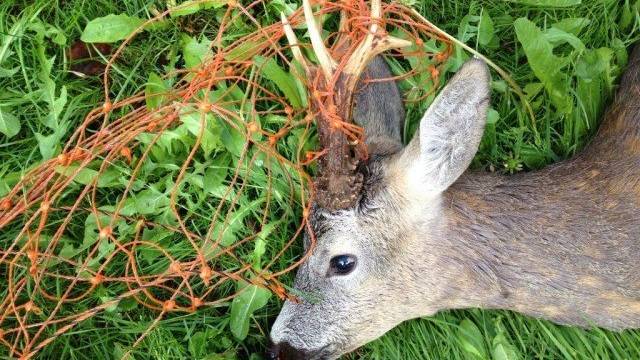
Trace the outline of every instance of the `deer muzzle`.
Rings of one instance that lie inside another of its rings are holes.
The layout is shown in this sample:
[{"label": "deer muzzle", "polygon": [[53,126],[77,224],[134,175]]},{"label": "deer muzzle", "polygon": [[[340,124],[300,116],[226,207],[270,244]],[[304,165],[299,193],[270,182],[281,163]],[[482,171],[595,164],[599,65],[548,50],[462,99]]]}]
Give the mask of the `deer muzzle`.
[{"label": "deer muzzle", "polygon": [[272,344],[267,351],[266,358],[270,360],[305,360],[313,358],[312,354],[295,348],[287,342],[284,342],[276,344]]}]

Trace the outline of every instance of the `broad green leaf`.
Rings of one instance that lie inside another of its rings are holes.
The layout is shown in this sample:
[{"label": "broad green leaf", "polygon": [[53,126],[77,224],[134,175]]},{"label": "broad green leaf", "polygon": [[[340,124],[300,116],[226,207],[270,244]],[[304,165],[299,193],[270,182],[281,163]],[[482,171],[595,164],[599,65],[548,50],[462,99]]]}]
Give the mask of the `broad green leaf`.
[{"label": "broad green leaf", "polygon": [[250,156],[246,156],[243,160],[242,163],[238,164],[239,170],[239,174],[245,179],[250,179],[252,183],[259,184],[266,184],[268,180],[265,172],[263,167],[266,157],[266,153],[259,152],[252,160]]},{"label": "broad green leaf", "polygon": [[[234,244],[238,238],[235,234],[232,228],[220,221],[216,223],[209,239],[207,242],[201,245],[202,250],[205,260],[208,261],[217,258],[223,249]],[[231,193],[230,197],[235,195]]]},{"label": "broad green leaf", "polygon": [[113,357],[116,359],[123,359],[128,357],[132,358],[132,356],[128,353],[127,348],[123,345],[117,342],[113,344]]},{"label": "broad green leaf", "polygon": [[293,14],[298,7],[298,5],[294,3],[289,3],[284,0],[272,0],[267,3],[269,7],[272,7],[276,12],[277,13],[283,12],[286,16],[289,16]]},{"label": "broad green leaf", "polygon": [[255,41],[246,41],[239,44],[232,49],[226,54],[225,59],[228,61],[242,61],[250,59],[254,57],[258,53],[261,48],[261,44]]},{"label": "broad green leaf", "polygon": [[509,1],[521,4],[534,6],[547,7],[569,7],[579,5],[582,3],[582,0],[507,0]]},{"label": "broad green leaf", "polygon": [[283,92],[292,107],[298,109],[302,107],[302,101],[293,77],[292,75],[284,71],[277,63],[275,59],[271,58],[265,58],[261,56],[255,56],[254,60],[257,67],[261,72],[262,76],[274,82],[279,89]]},{"label": "broad green leaf", "polygon": [[110,13],[109,15],[91,20],[86,26],[81,36],[81,40],[86,43],[111,43],[125,39],[131,35],[135,31],[144,24],[145,20],[124,14],[115,15]]},{"label": "broad green leaf", "polygon": [[[256,210],[260,205],[264,203],[264,198],[253,200],[253,201],[243,206],[239,209],[228,216],[229,220],[227,222],[228,228],[235,232],[236,232],[242,228],[244,223],[244,218],[252,212]],[[238,201],[242,204],[242,200]]]},{"label": "broad green leaf", "polygon": [[[58,256],[64,259],[71,260],[73,259],[78,252],[74,247],[73,245],[68,242],[65,242],[62,247],[58,253]],[[50,262],[57,263],[55,259]]]},{"label": "broad green leaf", "polygon": [[252,262],[254,269],[258,270],[261,269],[261,263],[262,257],[266,251],[266,247],[267,239],[276,228],[281,225],[281,221],[276,221],[267,224],[263,226],[255,241],[254,249],[252,255]]},{"label": "broad green leaf", "polygon": [[144,26],[144,30],[147,31],[157,31],[169,29],[172,25],[169,21],[169,20],[165,18],[165,19],[161,20],[157,20],[147,24]]},{"label": "broad green leaf", "polygon": [[494,26],[493,21],[489,15],[489,10],[483,9],[478,26],[478,41],[481,45],[485,46],[489,45],[494,37]]},{"label": "broad green leaf", "polygon": [[[182,139],[184,134],[188,134],[188,130],[182,125],[177,128],[172,130],[166,129],[158,138],[158,134],[144,133],[139,134],[137,138],[142,144],[149,145],[153,142],[155,143],[151,148],[151,152],[157,162],[158,161],[165,163],[173,163],[164,160],[168,160],[168,154],[173,154],[174,147],[173,145]],[[192,136],[189,137],[192,141]]]},{"label": "broad green leaf", "polygon": [[492,90],[502,93],[506,93],[508,89],[508,87],[507,83],[503,80],[495,80],[491,82],[491,86]]},{"label": "broad green leaf", "polygon": [[168,7],[170,11],[170,16],[174,18],[177,17],[189,15],[196,13],[201,10],[220,8],[228,2],[227,0],[189,0],[175,6]]},{"label": "broad green leaf", "polygon": [[526,85],[524,88],[525,93],[528,99],[532,99],[536,97],[544,88],[544,85],[541,83],[536,83],[531,83]]},{"label": "broad green leaf", "polygon": [[[105,308],[106,313],[107,312],[114,312],[118,309],[119,303],[119,301],[117,301]],[[101,301],[103,301],[103,303],[105,303],[113,300],[113,298],[111,297],[100,297]]]},{"label": "broad green leaf", "polygon": [[266,242],[263,238],[259,238],[255,240],[254,250],[252,256],[253,259],[252,264],[254,268],[254,269],[259,270],[261,267],[261,263],[262,257],[266,251]]},{"label": "broad green leaf", "polygon": [[[538,169],[548,163],[549,161],[544,152],[532,145],[528,144],[522,144],[519,150],[519,154],[522,161],[528,168],[533,169]],[[569,119],[573,118],[570,115],[568,118]]]},{"label": "broad green leaf", "polygon": [[489,124],[496,124],[500,117],[500,116],[499,112],[492,108],[490,108],[488,112],[487,117],[486,123]]},{"label": "broad green leaf", "polygon": [[6,195],[10,192],[11,188],[7,182],[7,181],[0,177],[0,197],[2,197]]},{"label": "broad green leaf", "polygon": [[198,331],[190,336],[188,345],[189,351],[194,359],[199,359],[206,355],[206,347],[209,340],[209,337],[207,333],[202,331]]},{"label": "broad green leaf", "polygon": [[148,188],[135,195],[134,200],[134,204],[136,212],[141,215],[157,214],[165,210],[169,207],[170,203],[169,197],[165,194],[159,191],[153,186]]},{"label": "broad green leaf", "polygon": [[46,136],[39,133],[34,133],[37,140],[40,152],[44,160],[50,159],[59,151],[60,147],[60,136],[56,133]]},{"label": "broad green leaf", "polygon": [[43,41],[45,37],[50,39],[56,44],[61,46],[66,44],[67,40],[66,36],[62,30],[53,25],[42,22],[40,19],[35,19],[29,24],[28,28],[36,32],[38,41]]},{"label": "broad green leaf", "polygon": [[217,156],[212,165],[208,167],[205,171],[203,182],[203,190],[208,193],[211,192],[216,192],[221,188],[226,188],[224,182],[228,174],[230,161],[230,157],[225,152],[223,156]]},{"label": "broad green leaf", "polygon": [[[169,241],[173,235],[173,233],[161,227],[157,227],[152,229],[147,228],[143,231],[142,240],[148,241],[153,243],[160,244],[163,242]],[[149,264],[155,263],[158,258],[164,254],[157,248],[149,245],[143,245],[142,245],[137,248],[137,251],[145,261]]]},{"label": "broad green leaf", "polygon": [[142,235],[142,240],[149,241],[149,242],[158,243],[165,239],[169,238],[174,234],[168,230],[161,227],[156,227],[154,228],[145,228]]},{"label": "broad green leaf", "polygon": [[[463,42],[467,42],[475,37],[478,44],[484,47],[497,47],[497,39],[494,33],[494,24],[487,10],[483,8],[480,15],[481,16],[469,14],[463,17],[458,28],[458,39]],[[456,55],[449,60],[450,62],[455,60],[454,72],[464,61],[463,53],[461,49],[456,49]],[[429,63],[425,63],[426,59],[422,58],[411,58],[410,56],[409,60],[413,68],[423,68],[429,65]],[[440,52],[441,50],[436,47],[434,41],[429,41],[425,43],[425,50],[432,52]]]},{"label": "broad green leaf", "polygon": [[20,69],[20,67],[16,67],[9,69],[5,69],[7,68],[0,67],[0,78],[4,78],[11,77],[17,73]]},{"label": "broad green leaf", "polygon": [[202,9],[206,10],[207,9],[214,9],[222,7],[222,6],[227,4],[230,2],[227,0],[208,0],[202,1],[200,0]]},{"label": "broad green leaf", "polygon": [[182,49],[183,53],[183,57],[185,62],[185,67],[189,69],[194,68],[200,65],[212,57],[212,52],[210,46],[212,42],[205,38],[200,42],[191,37],[185,36],[183,38],[183,45]]},{"label": "broad green leaf", "polygon": [[[237,84],[233,84],[227,88],[225,82],[225,89],[228,89],[228,94],[229,92],[230,97],[237,101],[242,101],[246,99],[246,94]],[[251,110],[251,108],[248,109]]]},{"label": "broad green leaf", "polygon": [[53,130],[58,130],[59,124],[59,119],[63,109],[67,102],[67,91],[66,86],[61,87],[60,96],[56,97],[55,94],[55,85],[52,80],[48,79],[46,82],[52,81],[51,82],[50,94],[45,89],[45,99],[49,104],[49,114],[42,120],[43,124]]},{"label": "broad green leaf", "polygon": [[255,285],[247,283],[239,280],[237,289],[239,293],[232,301],[230,312],[230,329],[235,338],[241,341],[245,339],[248,333],[249,329],[250,318],[255,311],[265,306],[271,296],[271,292]]},{"label": "broad green leaf", "polygon": [[566,18],[552,25],[553,28],[556,28],[572,34],[578,36],[579,34],[585,27],[591,23],[591,20],[587,18]]},{"label": "broad green leaf", "polygon": [[247,141],[245,137],[241,132],[230,125],[225,122],[227,121],[222,121],[221,132],[221,140],[226,149],[233,155],[239,158],[244,148],[246,141]]},{"label": "broad green leaf", "polygon": [[21,125],[17,117],[15,116],[8,110],[0,107],[0,133],[4,134],[7,138],[11,138],[18,134],[21,128]]},{"label": "broad green leaf", "polygon": [[92,184],[97,177],[96,187],[100,188],[119,186],[120,184],[117,180],[121,175],[119,170],[113,167],[109,167],[100,174],[95,170],[88,167],[85,167],[79,170],[79,165],[70,165],[66,166],[57,166],[55,169],[56,172],[65,176],[74,176],[73,181],[80,184],[85,185]]},{"label": "broad green leaf", "polygon": [[85,220],[84,227],[84,234],[83,241],[79,248],[75,250],[77,254],[87,249],[94,244],[99,240],[99,232],[98,219],[100,224],[100,228],[103,228],[111,223],[111,217],[107,215],[103,214],[99,214],[97,218],[93,213],[90,213]]},{"label": "broad green leaf", "polygon": [[85,185],[91,184],[98,175],[98,171],[84,167],[80,170],[78,165],[74,165],[64,166],[59,165],[55,169],[56,172],[65,176],[69,177],[74,176],[73,181]]},{"label": "broad green leaf", "polygon": [[298,61],[294,59],[291,64],[290,73],[296,86],[297,91],[300,97],[301,103],[301,107],[303,108],[307,107],[308,103],[307,94],[307,88],[303,82],[303,78],[304,70],[302,65]]},{"label": "broad green leaf", "polygon": [[160,76],[154,72],[151,72],[145,88],[145,95],[146,105],[149,110],[154,110],[160,108],[166,101],[166,95],[170,88]]},{"label": "broad green leaf", "polygon": [[[208,157],[215,150],[222,147],[221,146],[218,139],[220,138],[220,129],[216,122],[217,119],[211,114],[205,114],[194,111],[186,112],[180,115],[180,119],[190,133],[195,137],[200,137],[200,145],[206,157]],[[202,126],[204,123],[204,130]]]},{"label": "broad green leaf", "polygon": [[[225,219],[218,222],[215,226],[209,241],[203,250],[206,259],[209,260],[215,257],[221,250],[219,246],[213,246],[217,243],[224,247],[230,246],[237,241],[238,235],[245,227],[244,219],[258,208],[264,202],[263,198],[257,199],[247,204],[245,199],[241,197],[236,203],[241,204],[239,209],[226,215]],[[226,197],[227,201],[235,198],[236,194],[233,190]],[[220,192],[224,193],[227,189],[226,185]]]},{"label": "broad green leaf", "polygon": [[[110,240],[106,238],[100,238],[98,245],[98,254],[94,255],[95,257],[91,258],[87,263],[89,268],[96,268],[100,264],[101,260],[105,258],[108,254],[112,253],[115,249],[115,243]],[[113,311],[117,307],[117,303],[113,305]],[[107,224],[103,223],[103,226]]]},{"label": "broad green leaf", "polygon": [[287,137],[286,143],[289,148],[297,152],[299,149],[303,155],[307,151],[312,151],[319,146],[318,142],[317,137],[312,137],[310,133],[304,129],[297,128],[299,129],[293,129]]},{"label": "broad green leaf", "polygon": [[576,112],[576,117],[573,122],[573,136],[570,143],[582,144],[591,130],[596,128],[599,119],[603,112],[607,98],[602,94],[609,94],[612,88],[614,79],[613,73],[613,67],[614,51],[608,48],[601,48],[596,50],[587,50],[578,59],[576,64],[577,86],[576,94],[578,105],[582,111]]},{"label": "broad green leaf", "polygon": [[625,2],[622,9],[622,14],[619,22],[621,30],[626,30],[633,24],[635,16],[636,11],[640,11],[640,1],[636,1],[635,5],[631,5],[631,0],[624,0]]},{"label": "broad green leaf", "polygon": [[130,311],[137,308],[138,306],[138,302],[132,297],[128,297],[130,298],[125,298],[119,301],[118,308],[119,312],[125,312]]},{"label": "broad green leaf", "polygon": [[596,50],[587,50],[578,60],[576,66],[576,75],[581,78],[587,80],[592,80],[605,79],[610,81],[609,86],[613,80],[610,77],[611,70],[614,53],[610,48],[601,48]]},{"label": "broad green leaf", "polygon": [[[629,58],[628,60],[629,55],[627,51],[627,47],[623,41],[619,38],[615,38],[610,45],[615,55],[618,68],[626,68]],[[640,0],[639,0],[639,4],[640,4]]]},{"label": "broad green leaf", "polygon": [[546,39],[551,43],[553,47],[566,43],[570,44],[574,49],[581,51],[585,49],[585,45],[583,43],[579,38],[572,34],[564,31],[557,28],[552,27],[544,32]]},{"label": "broad green leaf", "polygon": [[466,42],[474,37],[477,33],[477,27],[470,24],[473,22],[477,22],[480,17],[472,15],[467,15],[462,18],[458,30],[458,34],[457,38],[462,42]]},{"label": "broad green leaf", "polygon": [[567,59],[558,57],[553,54],[553,47],[544,34],[534,23],[525,18],[518,18],[514,24],[517,37],[522,45],[530,66],[537,78],[541,80],[552,102],[559,111],[567,114],[571,113],[573,106],[567,76],[561,71],[568,61]]},{"label": "broad green leaf", "polygon": [[67,102],[67,91],[66,86],[62,86],[61,90],[60,91],[60,96],[56,98],[54,102],[52,107],[52,111],[55,113],[55,117],[58,117],[61,113],[63,109]]},{"label": "broad green leaf", "polygon": [[14,22],[14,23],[9,30],[5,26],[9,23],[5,22],[3,26],[4,27],[2,35],[0,35],[0,66],[8,59],[15,53],[11,50],[13,41],[18,41],[24,37],[22,35],[25,29],[25,24],[27,17],[23,17],[19,20]]},{"label": "broad green leaf", "polygon": [[495,328],[497,333],[492,341],[492,350],[491,352],[493,360],[519,360],[520,358],[518,352],[514,346],[510,343],[506,336],[506,332],[499,318],[495,322]]},{"label": "broad green leaf", "polygon": [[45,48],[43,43],[38,43],[36,52],[40,67],[38,74],[38,77],[40,81],[41,95],[41,100],[46,102],[49,107],[49,112],[47,116],[40,119],[43,124],[54,131],[59,132],[59,117],[67,102],[67,90],[65,86],[61,88],[59,96],[56,96],[56,84],[51,77],[51,71],[56,58],[55,56],[48,58],[45,53]]},{"label": "broad green leaf", "polygon": [[520,358],[514,348],[510,344],[502,342],[498,342],[493,345],[492,354],[492,360],[516,360]]},{"label": "broad green leaf", "polygon": [[488,356],[485,347],[484,337],[476,325],[470,319],[464,319],[460,324],[457,333],[457,337],[463,350],[468,354],[470,358],[483,360],[488,358]]}]

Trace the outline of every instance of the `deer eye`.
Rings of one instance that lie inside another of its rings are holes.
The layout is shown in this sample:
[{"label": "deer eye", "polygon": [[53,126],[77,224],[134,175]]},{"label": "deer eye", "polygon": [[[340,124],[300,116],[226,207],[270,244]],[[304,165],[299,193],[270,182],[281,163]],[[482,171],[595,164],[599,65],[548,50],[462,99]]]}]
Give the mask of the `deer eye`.
[{"label": "deer eye", "polygon": [[355,256],[351,255],[340,255],[333,257],[330,261],[330,275],[345,275],[351,272],[355,267],[357,260]]}]

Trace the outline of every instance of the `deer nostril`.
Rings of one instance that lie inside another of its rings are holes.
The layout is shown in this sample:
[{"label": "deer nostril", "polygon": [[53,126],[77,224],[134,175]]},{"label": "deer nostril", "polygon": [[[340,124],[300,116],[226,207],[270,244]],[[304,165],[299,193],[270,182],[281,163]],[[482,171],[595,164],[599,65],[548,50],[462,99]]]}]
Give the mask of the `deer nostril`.
[{"label": "deer nostril", "polygon": [[286,342],[276,344],[272,344],[267,351],[266,356],[267,360],[303,360],[307,359],[306,352],[297,349],[292,346]]},{"label": "deer nostril", "polygon": [[278,344],[273,344],[275,343],[270,342],[270,344],[265,355],[267,360],[279,360],[279,356],[280,348]]}]

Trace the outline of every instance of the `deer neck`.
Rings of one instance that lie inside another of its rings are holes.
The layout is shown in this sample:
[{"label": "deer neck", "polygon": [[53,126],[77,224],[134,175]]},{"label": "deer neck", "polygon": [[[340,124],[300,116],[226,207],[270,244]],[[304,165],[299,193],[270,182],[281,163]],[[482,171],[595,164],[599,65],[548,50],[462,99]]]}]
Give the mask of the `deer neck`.
[{"label": "deer neck", "polygon": [[442,266],[450,266],[450,281],[456,284],[446,296],[449,308],[481,307],[513,310],[560,323],[585,326],[596,325],[615,329],[640,326],[640,228],[637,212],[639,206],[629,194],[606,194],[599,186],[614,186],[615,179],[603,178],[600,168],[595,167],[578,169],[576,163],[567,163],[535,173],[508,176],[474,173],[466,174],[444,195],[442,209],[445,220],[442,230],[443,237],[450,248]]}]

